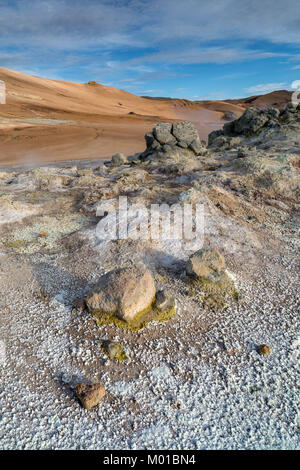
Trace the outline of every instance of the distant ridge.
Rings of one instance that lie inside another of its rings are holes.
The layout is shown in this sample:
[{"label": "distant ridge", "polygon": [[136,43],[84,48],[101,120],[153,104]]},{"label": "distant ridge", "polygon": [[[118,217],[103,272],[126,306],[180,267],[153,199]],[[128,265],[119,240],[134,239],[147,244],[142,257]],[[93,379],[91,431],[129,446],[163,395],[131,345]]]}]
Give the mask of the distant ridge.
[{"label": "distant ridge", "polygon": [[279,90],[273,92],[262,95],[258,95],[240,99],[234,100],[226,100],[226,102],[236,104],[242,105],[246,107],[250,107],[253,106],[262,109],[273,107],[281,109],[285,107],[291,100],[292,92],[285,90]]},{"label": "distant ridge", "polygon": [[142,98],[158,101],[166,101],[171,102],[173,101],[187,103],[194,103],[198,105],[204,105],[208,104],[215,103],[217,108],[217,103],[226,103],[238,105],[241,105],[246,108],[253,106],[258,108],[263,109],[270,107],[275,107],[281,109],[285,107],[287,103],[291,101],[292,92],[285,90],[280,90],[272,92],[262,95],[256,95],[248,97],[237,99],[215,100],[216,101],[206,100],[198,100],[192,101],[192,100],[176,98],[164,97],[160,97],[142,96]]}]

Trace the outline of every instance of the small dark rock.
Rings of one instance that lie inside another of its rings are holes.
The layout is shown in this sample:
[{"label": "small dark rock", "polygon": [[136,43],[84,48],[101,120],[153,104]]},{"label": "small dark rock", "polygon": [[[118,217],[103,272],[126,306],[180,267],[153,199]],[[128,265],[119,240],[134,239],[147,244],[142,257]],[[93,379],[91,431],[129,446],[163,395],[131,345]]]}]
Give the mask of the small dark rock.
[{"label": "small dark rock", "polygon": [[86,307],[86,303],[84,299],[80,298],[76,298],[72,303],[72,305],[74,309],[75,310],[80,313],[80,312],[84,311]]},{"label": "small dark rock", "polygon": [[267,356],[270,354],[271,350],[269,346],[265,344],[262,344],[258,346],[257,350],[260,355]]}]

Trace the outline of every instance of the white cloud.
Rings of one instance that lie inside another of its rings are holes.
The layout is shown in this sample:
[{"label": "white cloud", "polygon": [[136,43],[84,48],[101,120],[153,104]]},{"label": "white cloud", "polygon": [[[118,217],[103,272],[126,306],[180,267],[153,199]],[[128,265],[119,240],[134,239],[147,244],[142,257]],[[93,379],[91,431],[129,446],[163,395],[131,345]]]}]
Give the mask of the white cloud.
[{"label": "white cloud", "polygon": [[157,96],[159,94],[164,93],[164,90],[160,89],[149,89],[147,90],[139,91],[138,94],[147,95],[155,94]]},{"label": "white cloud", "polygon": [[217,63],[220,64],[230,63],[243,60],[251,60],[266,59],[276,57],[284,57],[289,54],[283,53],[277,53],[264,51],[233,48],[216,47],[196,48],[192,48],[188,47],[182,48],[177,47],[172,49],[163,50],[159,52],[146,55],[134,58],[131,62],[136,63],[142,62],[145,63],[160,63],[183,64]]},{"label": "white cloud", "polygon": [[212,100],[219,100],[228,99],[228,97],[225,92],[217,91],[215,92],[210,93],[203,95],[195,95],[189,98],[189,99],[193,100],[197,100],[202,101],[207,100],[211,101]]},{"label": "white cloud", "polygon": [[293,90],[297,90],[300,89],[300,80],[296,80],[292,82],[291,87]]},{"label": "white cloud", "polygon": [[217,0],[213,2],[194,0],[118,0],[113,1],[105,0],[54,0],[49,1],[29,0],[1,0],[0,5],[0,30],[6,45],[24,45],[39,48],[45,46],[60,49],[81,50],[87,47],[104,49],[109,48],[134,47],[169,46],[172,41],[188,41],[192,44],[204,44],[209,41],[244,40],[262,40],[280,44],[300,44],[299,0],[242,0]]},{"label": "white cloud", "polygon": [[260,84],[247,88],[245,91],[249,93],[267,93],[278,90],[282,89],[287,86],[287,83],[285,82],[280,82],[276,83],[272,83]]},{"label": "white cloud", "polygon": [[[98,73],[99,81],[117,82],[138,78],[144,82],[183,77],[180,66],[175,72],[168,66],[174,64],[185,65],[205,63],[224,64],[242,61],[286,57],[290,68],[293,64],[288,61],[300,61],[299,49],[289,54],[273,44],[300,46],[300,27],[299,0],[214,0],[214,2],[194,0],[101,0],[30,0],[0,0],[0,64],[7,68],[49,70],[63,76],[74,71],[75,79],[77,73],[89,75]],[[270,45],[263,50],[257,50],[254,45],[258,40]],[[299,69],[299,65],[294,65],[293,70]]]}]

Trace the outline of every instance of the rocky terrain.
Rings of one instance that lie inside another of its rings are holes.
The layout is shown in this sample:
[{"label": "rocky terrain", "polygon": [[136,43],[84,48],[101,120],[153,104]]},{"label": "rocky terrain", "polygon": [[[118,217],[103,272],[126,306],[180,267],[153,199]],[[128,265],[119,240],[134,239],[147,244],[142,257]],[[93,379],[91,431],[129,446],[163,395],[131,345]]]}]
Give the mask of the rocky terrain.
[{"label": "rocky terrain", "polygon": [[[297,381],[299,377],[299,225],[300,109],[290,104],[284,110],[248,108],[242,116],[210,134],[207,145],[190,122],[161,122],[145,134],[146,150],[129,157],[120,152],[105,162],[80,162],[75,166],[61,164],[28,169],[4,168],[0,174],[0,344],[1,376],[0,447],[5,449],[295,449],[299,447],[299,411],[297,399]],[[188,204],[204,207],[204,244],[193,246],[188,238],[170,240],[158,229],[153,237],[138,239],[136,225],[147,227],[148,220],[144,211],[128,218],[128,237],[99,237],[99,225],[119,203],[119,196],[127,197],[128,204],[143,208],[156,204],[166,204],[181,208]]]}]

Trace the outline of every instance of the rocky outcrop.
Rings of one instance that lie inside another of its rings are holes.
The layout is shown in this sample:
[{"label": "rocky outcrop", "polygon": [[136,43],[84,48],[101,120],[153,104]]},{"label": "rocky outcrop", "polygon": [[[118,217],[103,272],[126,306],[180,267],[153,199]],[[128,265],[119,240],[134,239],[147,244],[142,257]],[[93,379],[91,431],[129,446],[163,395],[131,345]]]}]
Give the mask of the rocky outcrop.
[{"label": "rocky outcrop", "polygon": [[232,133],[238,135],[242,134],[246,135],[248,134],[257,132],[261,128],[269,121],[270,116],[265,112],[261,110],[254,108],[248,108],[240,118],[233,122],[233,124],[231,127],[231,133],[227,124],[227,131],[229,134]]},{"label": "rocky outcrop", "polygon": [[182,121],[174,123],[160,122],[153,128],[152,132],[148,132],[145,136],[146,148],[144,152],[132,156],[126,157],[120,153],[113,155],[110,164],[111,167],[118,167],[128,164],[133,165],[137,165],[143,162],[162,162],[165,166],[168,161],[178,162],[183,160],[194,159],[199,156],[206,156],[208,152],[205,141],[201,141],[197,130],[191,122],[187,121]]},{"label": "rocky outcrop", "polygon": [[206,155],[207,149],[205,145],[201,141],[197,130],[191,122],[187,121],[172,123],[160,123],[150,132],[145,135],[147,149],[140,155],[140,159],[144,160],[161,159],[176,155],[193,158],[192,157]]},{"label": "rocky outcrop", "polygon": [[247,109],[240,118],[224,124],[223,129],[211,132],[208,137],[208,146],[218,148],[226,146],[233,146],[240,142],[233,142],[233,139],[238,137],[243,138],[249,138],[260,134],[264,130],[273,130],[280,131],[281,127],[290,124],[294,121],[299,123],[300,117],[300,106],[290,103],[281,111],[275,108],[264,110],[252,107]]}]

